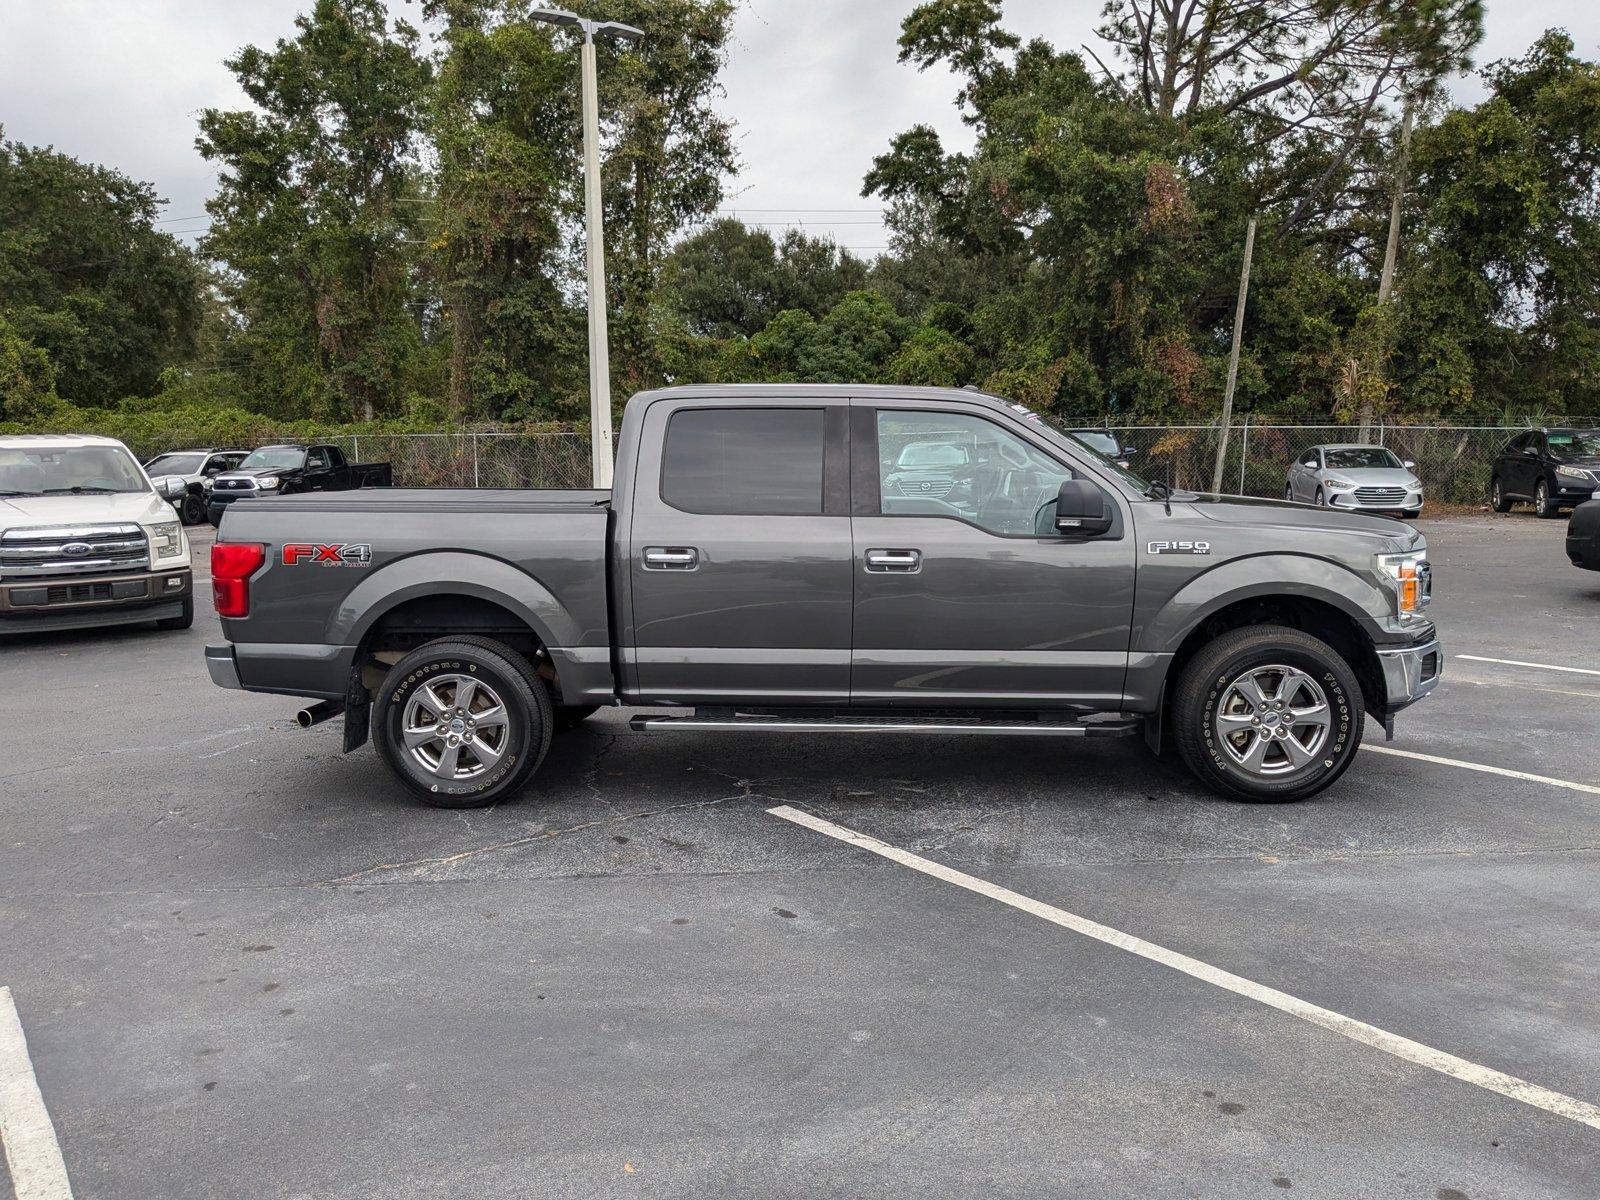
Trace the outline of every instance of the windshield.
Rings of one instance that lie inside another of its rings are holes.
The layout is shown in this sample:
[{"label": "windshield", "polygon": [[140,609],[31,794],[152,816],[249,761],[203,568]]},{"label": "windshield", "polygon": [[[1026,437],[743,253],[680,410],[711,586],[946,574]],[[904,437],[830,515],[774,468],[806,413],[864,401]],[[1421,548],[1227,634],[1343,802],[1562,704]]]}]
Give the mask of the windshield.
[{"label": "windshield", "polygon": [[68,494],[79,493],[127,493],[149,491],[148,483],[131,454],[121,447],[98,445],[32,449],[0,449],[0,496]]},{"label": "windshield", "polygon": [[1108,433],[1096,431],[1080,430],[1073,432],[1072,436],[1100,454],[1106,456],[1113,456],[1118,454],[1119,448],[1116,438]]},{"label": "windshield", "polygon": [[145,465],[146,472],[153,477],[163,475],[192,475],[200,473],[205,458],[204,454],[164,454],[152,460]]},{"label": "windshield", "polygon": [[297,447],[276,447],[259,449],[248,455],[237,469],[246,471],[268,469],[277,470],[297,468],[303,464],[305,451]]},{"label": "windshield", "polygon": [[1355,469],[1372,468],[1391,469],[1402,468],[1402,463],[1393,453],[1382,447],[1352,447],[1325,450],[1326,466],[1331,469]]},{"label": "windshield", "polygon": [[1563,431],[1547,433],[1546,437],[1550,455],[1555,459],[1564,460],[1579,458],[1600,457],[1600,431]]},{"label": "windshield", "polygon": [[903,468],[961,467],[967,465],[969,458],[965,447],[954,445],[925,442],[908,445],[899,456],[897,466]]},{"label": "windshield", "polygon": [[1021,415],[1023,419],[1046,428],[1060,440],[1069,443],[1076,449],[1088,452],[1109,473],[1115,475],[1136,491],[1142,493],[1147,492],[1151,486],[1150,481],[1121,465],[1088,441],[1082,435],[1084,431],[1074,431],[1061,426],[1020,404],[1012,404],[1011,408]]}]

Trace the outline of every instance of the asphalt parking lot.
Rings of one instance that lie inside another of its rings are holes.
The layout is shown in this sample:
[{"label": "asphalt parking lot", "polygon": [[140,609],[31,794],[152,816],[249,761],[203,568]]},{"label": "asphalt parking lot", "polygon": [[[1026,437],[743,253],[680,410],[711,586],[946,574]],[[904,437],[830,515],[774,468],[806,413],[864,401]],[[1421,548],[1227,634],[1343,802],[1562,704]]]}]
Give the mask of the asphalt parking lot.
[{"label": "asphalt parking lot", "polygon": [[1370,751],[1328,792],[1296,806],[1251,806],[1214,799],[1138,743],[633,734],[614,711],[557,740],[543,771],[516,804],[455,814],[414,805],[367,750],[340,758],[337,723],[296,730],[289,700],[212,688],[199,656],[219,632],[208,611],[186,635],[127,630],[28,638],[0,647],[0,985],[10,986],[75,1194],[80,1197],[1130,1197],[1591,1198],[1600,1193],[1600,1126],[1449,1074],[768,812],[783,805],[1308,1003],[1588,1105],[1600,1104],[1600,575],[1572,570],[1560,548],[1564,524],[1519,515],[1427,519],[1448,675],[1435,696],[1402,716],[1392,748],[1454,763]]}]

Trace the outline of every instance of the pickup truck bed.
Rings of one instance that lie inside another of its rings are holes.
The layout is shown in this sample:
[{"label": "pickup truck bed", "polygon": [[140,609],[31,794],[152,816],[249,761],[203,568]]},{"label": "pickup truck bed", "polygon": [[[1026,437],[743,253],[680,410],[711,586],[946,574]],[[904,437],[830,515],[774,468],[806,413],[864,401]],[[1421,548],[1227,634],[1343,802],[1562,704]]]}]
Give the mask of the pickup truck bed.
[{"label": "pickup truck bed", "polygon": [[1431,587],[1424,538],[1390,518],[1156,488],[1026,410],[995,397],[945,389],[767,385],[660,390],[630,400],[620,431],[613,492],[370,490],[235,502],[212,555],[225,644],[206,651],[218,684],[321,699],[304,721],[345,713],[347,750],[373,737],[386,763],[430,804],[486,804],[520,786],[542,757],[550,734],[606,703],[679,710],[635,727],[811,735],[829,733],[1111,736],[1143,730],[1153,746],[1170,737],[1196,774],[1225,795],[1295,800],[1330,785],[1352,760],[1366,712],[1384,722],[1438,684],[1443,657],[1424,610]]}]

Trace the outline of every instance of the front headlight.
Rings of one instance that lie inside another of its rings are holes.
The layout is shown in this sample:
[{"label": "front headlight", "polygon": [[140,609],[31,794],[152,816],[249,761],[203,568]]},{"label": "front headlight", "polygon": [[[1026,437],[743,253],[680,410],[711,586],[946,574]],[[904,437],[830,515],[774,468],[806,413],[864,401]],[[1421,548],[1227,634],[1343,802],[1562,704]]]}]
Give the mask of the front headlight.
[{"label": "front headlight", "polygon": [[265,490],[272,490],[277,488],[280,482],[279,478],[275,476],[259,477],[256,481],[258,489]]},{"label": "front headlight", "polygon": [[149,531],[154,554],[156,559],[176,557],[183,552],[181,526],[177,521],[152,526]]},{"label": "front headlight", "polygon": [[1375,565],[1379,573],[1393,580],[1397,615],[1404,619],[1415,617],[1429,600],[1429,590],[1425,585],[1429,571],[1425,550],[1407,553],[1375,556]]},{"label": "front headlight", "polygon": [[1338,477],[1329,476],[1324,478],[1323,483],[1326,488],[1347,488],[1355,486],[1352,482]]},{"label": "front headlight", "polygon": [[1555,468],[1557,475],[1590,482],[1592,478],[1589,472],[1578,468],[1563,465],[1559,465]]}]

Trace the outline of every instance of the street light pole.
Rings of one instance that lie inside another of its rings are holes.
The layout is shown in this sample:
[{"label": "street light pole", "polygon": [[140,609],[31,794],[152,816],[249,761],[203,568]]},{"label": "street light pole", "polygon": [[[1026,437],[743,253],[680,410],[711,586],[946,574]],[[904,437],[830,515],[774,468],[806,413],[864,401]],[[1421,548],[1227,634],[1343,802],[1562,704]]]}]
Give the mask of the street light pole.
[{"label": "street light pole", "polygon": [[581,53],[581,101],[583,130],[591,431],[591,459],[593,487],[611,488],[613,476],[612,422],[599,140],[597,58],[594,37],[599,32],[636,45],[644,35],[638,28],[614,22],[596,22],[559,9],[537,9],[530,14],[534,19],[573,28],[583,34]]}]

